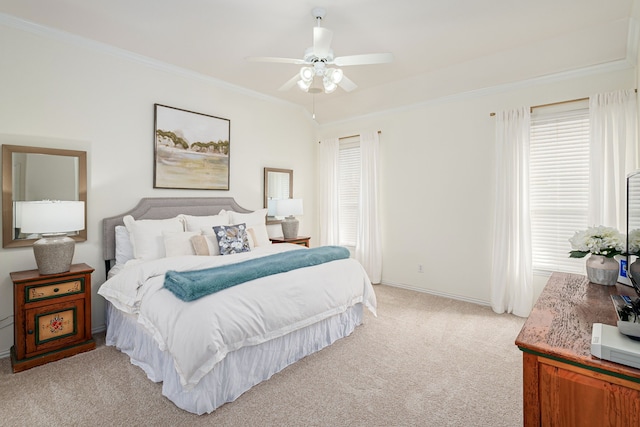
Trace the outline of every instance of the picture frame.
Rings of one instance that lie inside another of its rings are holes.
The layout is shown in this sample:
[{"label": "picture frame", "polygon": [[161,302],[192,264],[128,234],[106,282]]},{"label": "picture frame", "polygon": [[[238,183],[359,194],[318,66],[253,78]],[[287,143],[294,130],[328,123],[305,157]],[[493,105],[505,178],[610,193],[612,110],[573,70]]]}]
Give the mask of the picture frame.
[{"label": "picture frame", "polygon": [[154,104],[154,188],[220,190],[229,190],[230,164],[230,120],[214,116],[159,104]]}]

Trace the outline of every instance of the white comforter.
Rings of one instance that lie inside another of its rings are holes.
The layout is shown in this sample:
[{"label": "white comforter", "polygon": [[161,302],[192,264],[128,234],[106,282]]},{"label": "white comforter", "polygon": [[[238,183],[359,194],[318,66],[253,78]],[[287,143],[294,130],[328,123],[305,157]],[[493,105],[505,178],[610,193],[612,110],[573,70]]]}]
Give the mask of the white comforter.
[{"label": "white comforter", "polygon": [[250,252],[236,255],[208,257],[189,256],[166,258],[129,266],[103,284],[98,292],[118,308],[138,315],[138,321],[153,335],[161,350],[170,352],[183,386],[189,388],[194,385],[230,352],[245,346],[255,345],[286,334],[337,314],[358,303],[362,303],[375,314],[376,300],[372,286],[362,266],[353,259],[340,260],[266,277],[241,284],[190,302],[181,301],[163,286],[165,272],[169,270],[181,271],[208,268],[288,250],[306,250],[297,245],[279,244],[256,248]]}]

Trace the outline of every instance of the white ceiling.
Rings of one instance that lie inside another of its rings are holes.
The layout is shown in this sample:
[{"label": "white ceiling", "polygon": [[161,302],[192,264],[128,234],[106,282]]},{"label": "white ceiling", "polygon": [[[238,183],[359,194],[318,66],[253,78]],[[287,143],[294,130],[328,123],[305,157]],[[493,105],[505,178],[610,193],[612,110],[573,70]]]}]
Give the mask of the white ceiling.
[{"label": "white ceiling", "polygon": [[313,96],[295,87],[285,93],[277,90],[298,71],[299,65],[248,62],[245,57],[262,56],[302,58],[305,49],[312,45],[312,28],[316,23],[310,12],[315,7],[323,7],[328,12],[321,25],[333,31],[332,47],[336,56],[389,52],[394,55],[394,63],[388,64],[344,67],[345,74],[359,86],[349,94],[340,89],[332,94],[315,94],[316,121],[325,123],[418,103],[446,96],[627,59],[628,38],[634,0],[394,0],[272,0],[0,0],[1,13],[110,45],[227,82],[234,85],[300,105],[311,112]]}]

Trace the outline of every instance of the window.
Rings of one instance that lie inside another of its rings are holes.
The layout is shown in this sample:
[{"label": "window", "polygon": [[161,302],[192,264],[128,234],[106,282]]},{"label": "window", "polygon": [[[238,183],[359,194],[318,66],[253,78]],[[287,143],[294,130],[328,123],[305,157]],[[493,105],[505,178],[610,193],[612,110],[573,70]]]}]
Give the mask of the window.
[{"label": "window", "polygon": [[358,137],[340,139],[339,161],[339,244],[353,249],[356,245],[357,227],[359,204],[360,180],[360,146]]},{"label": "window", "polygon": [[570,245],[568,240],[576,231],[587,228],[589,177],[589,116],[588,103],[577,101],[552,107],[543,107],[533,110],[531,118],[530,149],[530,206],[533,267],[534,271],[555,271],[583,273],[584,260],[569,258]]}]

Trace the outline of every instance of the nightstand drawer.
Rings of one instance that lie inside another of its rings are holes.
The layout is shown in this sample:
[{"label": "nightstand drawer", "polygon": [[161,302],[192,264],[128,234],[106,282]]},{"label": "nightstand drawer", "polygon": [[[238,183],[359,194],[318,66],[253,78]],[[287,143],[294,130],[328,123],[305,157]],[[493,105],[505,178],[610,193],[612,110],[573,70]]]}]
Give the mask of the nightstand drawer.
[{"label": "nightstand drawer", "polygon": [[55,298],[66,295],[78,294],[84,292],[84,279],[75,279],[77,280],[59,282],[54,284],[50,284],[38,286],[26,286],[26,302],[32,302],[51,298]]},{"label": "nightstand drawer", "polygon": [[63,345],[68,345],[84,339],[84,324],[78,320],[84,318],[84,299],[79,299],[57,304],[26,310],[26,351],[27,357],[32,357],[35,355]]}]

